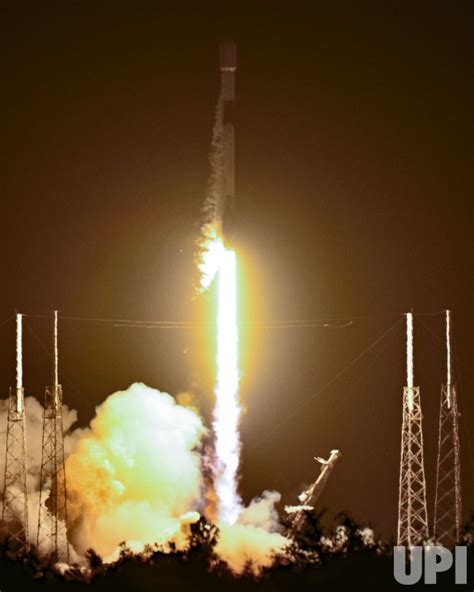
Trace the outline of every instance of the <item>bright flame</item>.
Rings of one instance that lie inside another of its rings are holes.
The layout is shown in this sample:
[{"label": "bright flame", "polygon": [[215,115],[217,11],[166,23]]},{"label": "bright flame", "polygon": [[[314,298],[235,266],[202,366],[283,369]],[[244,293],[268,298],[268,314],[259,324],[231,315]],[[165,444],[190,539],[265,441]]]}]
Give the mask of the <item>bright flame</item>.
[{"label": "bright flame", "polygon": [[218,272],[217,350],[217,379],[215,392],[216,396],[213,424],[215,439],[216,466],[214,472],[214,484],[218,500],[218,517],[220,522],[231,525],[237,521],[241,510],[241,504],[237,489],[237,479],[239,463],[240,447],[238,428],[240,416],[240,407],[238,393],[239,380],[238,357],[236,254],[233,250],[226,248],[221,238],[212,237],[207,246],[201,267],[202,275],[202,285],[205,289]]},{"label": "bright flame", "polygon": [[215,446],[217,461],[215,486],[219,501],[219,518],[224,522],[231,524],[235,523],[240,513],[240,499],[237,492],[237,477],[240,447],[238,428],[240,416],[240,408],[238,396],[239,375],[238,368],[238,342],[236,280],[236,255],[234,251],[226,249],[223,254],[219,274],[217,329],[217,371],[216,402],[213,425],[216,437]]}]

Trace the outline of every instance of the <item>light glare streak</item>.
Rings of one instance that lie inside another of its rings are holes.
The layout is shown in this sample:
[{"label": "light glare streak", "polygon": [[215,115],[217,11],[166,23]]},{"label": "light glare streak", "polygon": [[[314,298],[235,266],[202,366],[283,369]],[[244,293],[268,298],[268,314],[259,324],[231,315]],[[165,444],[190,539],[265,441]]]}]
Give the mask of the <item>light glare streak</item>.
[{"label": "light glare streak", "polygon": [[408,312],[406,316],[407,318],[407,385],[410,389],[414,387],[414,362],[413,339],[413,314]]},{"label": "light glare streak", "polygon": [[447,385],[452,385],[451,359],[451,317],[450,312],[448,309],[446,312],[446,336],[447,358]]},{"label": "light glare streak", "polygon": [[16,386],[17,390],[23,388],[23,370],[22,359],[23,355],[22,346],[22,315],[17,313],[16,318]]},{"label": "light glare streak", "polygon": [[23,360],[22,337],[22,315],[17,313],[16,318],[16,410],[18,414],[23,413]]}]

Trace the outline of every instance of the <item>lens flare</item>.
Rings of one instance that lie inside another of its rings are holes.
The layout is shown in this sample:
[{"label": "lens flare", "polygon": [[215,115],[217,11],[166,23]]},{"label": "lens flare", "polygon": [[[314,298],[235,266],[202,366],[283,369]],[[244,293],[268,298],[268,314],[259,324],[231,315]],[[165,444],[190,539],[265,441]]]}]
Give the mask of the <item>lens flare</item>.
[{"label": "lens flare", "polygon": [[214,485],[218,500],[218,517],[220,522],[231,525],[237,521],[241,510],[241,503],[237,488],[240,448],[239,434],[238,430],[241,411],[238,394],[239,380],[238,357],[237,294],[237,275],[236,252],[225,247],[221,238],[211,238],[204,253],[202,271],[212,270],[210,274],[203,273],[202,283],[204,288],[212,281],[211,275],[217,275],[218,286],[217,335],[217,376],[215,392],[216,400],[213,417],[213,426],[215,438],[215,450]]}]

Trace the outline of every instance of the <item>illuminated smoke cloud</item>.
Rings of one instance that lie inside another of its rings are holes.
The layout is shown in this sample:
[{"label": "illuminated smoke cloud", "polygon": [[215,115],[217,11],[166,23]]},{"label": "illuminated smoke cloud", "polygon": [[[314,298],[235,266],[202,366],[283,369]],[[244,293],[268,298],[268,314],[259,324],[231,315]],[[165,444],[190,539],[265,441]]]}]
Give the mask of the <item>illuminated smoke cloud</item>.
[{"label": "illuminated smoke cloud", "polygon": [[202,484],[200,455],[195,451],[205,430],[200,418],[193,410],[177,405],[171,396],[137,382],[126,390],[114,394],[98,407],[89,430],[82,434],[66,464],[68,483],[70,538],[77,551],[82,554],[91,546],[106,559],[113,559],[118,554],[118,545],[124,541],[134,552],[141,552],[146,544],[173,542],[180,548],[186,548],[188,524],[200,518],[196,511],[199,504]]},{"label": "illuminated smoke cloud", "polygon": [[252,501],[250,505],[241,512],[238,522],[232,525],[220,524],[220,536],[216,548],[217,553],[230,567],[236,573],[241,573],[248,564],[256,575],[262,567],[270,566],[273,562],[273,557],[277,554],[284,554],[285,547],[290,544],[289,540],[277,532],[278,528],[278,515],[275,509],[275,504],[279,501],[281,496],[278,492],[264,491],[262,496]]},{"label": "illuminated smoke cloud", "polygon": [[[172,541],[182,550],[188,546],[189,525],[199,519],[198,509],[204,505],[201,455],[196,451],[206,430],[195,410],[177,404],[171,396],[141,384],[134,384],[128,390],[115,393],[99,406],[89,428],[75,430],[65,436],[66,467],[68,482],[69,536],[72,545],[71,560],[81,562],[87,549],[94,548],[107,562],[118,558],[120,543],[124,542],[134,552],[141,553],[147,544],[165,544]],[[243,509],[236,525],[219,524],[220,534],[215,552],[238,574],[249,561],[255,570],[270,564],[275,553],[281,552],[289,541],[277,533],[278,519],[274,506],[281,496],[275,492],[266,492]],[[31,542],[36,543],[38,513],[43,407],[34,397],[26,397],[26,417],[28,461],[29,526]],[[5,439],[7,419],[7,401],[0,402],[0,491],[3,492]],[[68,431],[77,418],[77,412],[63,405],[64,430]]]},{"label": "illuminated smoke cloud", "polygon": [[[184,549],[188,546],[189,524],[199,519],[198,509],[204,505],[204,481],[202,475],[203,461],[196,449],[205,433],[205,428],[195,410],[178,405],[171,396],[141,384],[134,384],[127,390],[113,394],[99,407],[89,429],[81,431],[74,450],[67,462],[70,528],[70,538],[77,552],[83,555],[88,548],[92,547],[109,562],[118,557],[120,543],[124,542],[134,552],[141,553],[147,544],[174,542],[178,548]],[[232,525],[218,523],[220,533],[215,552],[238,574],[249,562],[256,573],[260,567],[270,565],[274,554],[282,551],[289,541],[278,533],[278,516],[274,505],[281,499],[278,492],[266,492],[241,511],[238,521]]]},{"label": "illuminated smoke cloud", "polygon": [[[141,384],[134,384],[127,390],[113,394],[99,407],[89,429],[81,432],[74,451],[67,461],[70,528],[70,538],[77,552],[83,555],[88,548],[92,547],[109,562],[118,557],[120,543],[124,542],[134,552],[141,553],[146,544],[165,544],[172,541],[182,550],[188,546],[189,524],[199,519],[198,509],[204,505],[204,481],[202,475],[203,461],[196,449],[206,431],[195,410],[178,405],[171,396]],[[281,494],[274,492],[265,492],[240,513],[238,522],[232,525],[218,524],[220,531],[216,552],[238,574],[249,561],[256,572],[262,566],[270,565],[274,554],[281,551],[289,541],[276,532],[279,518],[274,507]]]}]

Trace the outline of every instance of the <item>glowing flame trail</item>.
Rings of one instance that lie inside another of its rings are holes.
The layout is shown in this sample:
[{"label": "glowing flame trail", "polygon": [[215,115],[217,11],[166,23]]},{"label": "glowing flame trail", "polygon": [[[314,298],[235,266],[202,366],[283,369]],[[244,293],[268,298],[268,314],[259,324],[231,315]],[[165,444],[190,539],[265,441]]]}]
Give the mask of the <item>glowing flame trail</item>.
[{"label": "glowing flame trail", "polygon": [[217,361],[216,402],[213,417],[213,426],[215,438],[214,486],[218,501],[218,521],[230,526],[237,521],[242,508],[237,488],[240,446],[238,430],[240,415],[238,391],[239,383],[238,356],[236,253],[224,244],[224,226],[227,238],[232,238],[232,221],[234,210],[235,187],[234,172],[234,129],[232,115],[235,98],[236,47],[232,42],[221,44],[220,50],[221,90],[217,104],[213,132],[210,160],[212,169],[208,194],[204,206],[205,218],[199,248],[198,264],[201,272],[201,291],[206,290],[216,276],[218,280],[217,340]]},{"label": "glowing flame trail", "polygon": [[216,491],[219,501],[219,519],[225,523],[232,524],[236,522],[240,512],[240,499],[237,492],[237,477],[239,462],[240,445],[238,431],[240,412],[238,396],[239,375],[238,368],[238,345],[236,275],[236,255],[234,251],[225,249],[222,255],[219,271],[218,286],[217,341],[217,371],[216,402],[213,425],[216,439],[215,446],[217,461],[215,484]]},{"label": "glowing flame trail", "polygon": [[218,233],[213,233],[206,245],[200,267],[202,275],[201,285],[205,290],[217,274],[218,284],[217,337],[217,358],[216,403],[213,416],[213,426],[215,437],[215,449],[216,461],[214,469],[214,485],[218,500],[218,517],[220,522],[233,525],[237,520],[241,510],[241,504],[237,489],[237,479],[239,463],[240,447],[238,428],[240,416],[240,407],[238,393],[239,382],[238,353],[236,252],[226,248]]}]

